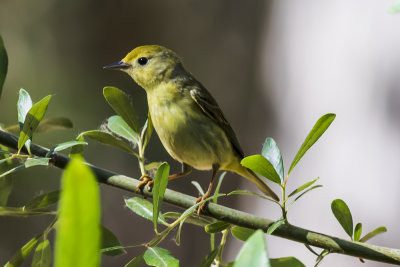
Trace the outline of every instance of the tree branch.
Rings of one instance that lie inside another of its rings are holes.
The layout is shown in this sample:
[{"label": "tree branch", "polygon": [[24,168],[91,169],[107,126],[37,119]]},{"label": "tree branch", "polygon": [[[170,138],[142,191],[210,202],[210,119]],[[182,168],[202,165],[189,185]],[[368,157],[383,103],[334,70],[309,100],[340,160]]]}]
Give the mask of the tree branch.
[{"label": "tree branch", "polygon": [[[305,229],[291,225],[282,225],[274,231],[273,235],[321,248],[327,249],[332,253],[339,253],[370,260],[400,265],[400,250],[396,249],[383,247],[357,242],[350,241],[327,235]],[[208,208],[204,210],[203,215],[244,227],[255,229],[262,229],[265,233],[269,227],[274,221],[254,216],[254,215],[220,205],[209,203]],[[140,194],[148,197],[152,197],[152,193],[147,190],[140,192],[134,191],[140,181],[135,179],[112,172],[89,164],[96,175],[99,182],[126,190],[133,193]],[[192,206],[197,198],[167,189],[164,196],[164,201],[182,208],[186,209]],[[0,144],[16,150],[18,141],[17,137],[0,130]],[[64,169],[70,159],[66,156],[54,152],[51,156],[51,164],[59,168]],[[31,144],[31,153],[40,157],[44,157],[49,150],[35,144]]]}]

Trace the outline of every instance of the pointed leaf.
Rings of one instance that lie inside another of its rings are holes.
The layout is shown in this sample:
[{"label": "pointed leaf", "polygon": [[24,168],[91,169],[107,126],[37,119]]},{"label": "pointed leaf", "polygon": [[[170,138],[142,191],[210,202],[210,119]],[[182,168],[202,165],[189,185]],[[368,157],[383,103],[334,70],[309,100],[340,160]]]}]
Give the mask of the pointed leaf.
[{"label": "pointed leaf", "polygon": [[290,193],[288,197],[290,197],[306,189],[316,182],[319,178],[318,176],[317,178],[304,184],[296,189],[292,192]]},{"label": "pointed leaf", "polygon": [[267,200],[271,201],[275,203],[279,203],[279,202],[271,198],[267,197],[267,196],[252,192],[245,190],[236,190],[227,194],[228,196],[233,195],[247,195],[254,196]]},{"label": "pointed leaf", "polygon": [[237,256],[235,260],[234,267],[240,267],[244,266],[253,267],[260,266],[269,267],[270,265],[269,260],[267,254],[266,246],[264,238],[264,234],[261,230],[257,230],[246,242],[242,247]]},{"label": "pointed leaf", "polygon": [[25,168],[27,168],[35,166],[48,166],[51,158],[28,158],[25,163]]},{"label": "pointed leaf", "polygon": [[92,131],[88,131],[81,133],[78,137],[78,138],[81,136],[90,138],[106,145],[112,146],[123,150],[126,152],[133,154],[136,156],[138,156],[134,149],[126,143],[120,139],[119,139],[111,134],[98,130],[90,130]]},{"label": "pointed leaf", "polygon": [[148,117],[142,129],[141,136],[142,141],[144,138],[143,145],[143,149],[145,149],[151,137],[152,133],[154,129],[153,123],[152,122],[150,113],[148,113]]},{"label": "pointed leaf", "polygon": [[290,174],[293,169],[300,160],[311,146],[318,140],[327,129],[333,121],[334,120],[336,115],[334,114],[328,113],[319,118],[319,119],[314,126],[306,138],[296,155],[289,169],[288,175]]},{"label": "pointed leaf", "polygon": [[11,259],[3,266],[6,267],[16,267],[21,265],[32,252],[35,246],[41,238],[42,238],[43,234],[41,234],[37,236],[28,241],[22,248],[15,253]]},{"label": "pointed leaf", "polygon": [[69,129],[73,127],[73,125],[70,119],[61,117],[57,117],[59,118],[51,118],[43,119],[39,124],[39,125],[36,130],[36,133],[40,133],[49,132],[54,130],[58,130]]},{"label": "pointed leaf", "polygon": [[[101,248],[104,249],[112,247],[117,247],[121,246],[120,242],[118,239],[110,230],[103,226],[101,226],[101,235],[102,239]],[[104,252],[102,253],[109,256],[114,256],[124,254],[126,254],[126,250],[123,248],[113,250]]]},{"label": "pointed leaf", "polygon": [[312,187],[304,191],[304,192],[297,196],[293,202],[293,203],[299,199],[307,193],[314,189],[322,187],[322,185],[316,185]]},{"label": "pointed leaf", "polygon": [[43,117],[47,109],[49,102],[51,98],[51,95],[49,95],[44,98],[38,102],[34,104],[27,114],[24,123],[22,130],[19,137],[18,144],[18,151],[20,151],[23,146],[32,136]]},{"label": "pointed leaf", "polygon": [[82,141],[70,141],[66,142],[58,144],[50,149],[49,152],[47,152],[46,156],[49,156],[55,152],[57,152],[70,148],[74,146],[81,145],[86,145],[89,143]]},{"label": "pointed leaf", "polygon": [[[225,171],[223,172],[222,172],[219,178],[217,186],[214,192],[214,196],[215,195],[219,194],[219,191],[223,180],[227,172]],[[212,200],[214,204],[215,203],[216,205],[217,201],[217,198],[216,198]],[[204,195],[204,194],[205,193],[201,194]]]},{"label": "pointed leaf", "polygon": [[342,226],[346,233],[352,238],[353,234],[353,222],[351,213],[347,205],[343,200],[339,199],[335,199],[331,204],[331,208],[334,215],[338,221]]},{"label": "pointed leaf", "polygon": [[47,239],[37,245],[33,258],[31,267],[49,267],[51,264],[51,251],[49,239],[48,241]]},{"label": "pointed leaf", "polygon": [[[131,197],[133,198],[126,199],[125,202],[126,206],[130,209],[135,213],[144,218],[152,221],[153,219],[153,204],[146,200],[138,197]],[[167,224],[162,214],[159,214],[158,219],[158,223]]]},{"label": "pointed leaf", "polygon": [[282,258],[270,259],[270,261],[271,267],[305,267],[305,265],[295,257],[286,257]]},{"label": "pointed leaf", "polygon": [[358,241],[360,242],[365,242],[377,235],[382,233],[387,232],[387,228],[383,226],[379,227],[370,232],[364,236]]},{"label": "pointed leaf", "polygon": [[144,254],[145,253],[141,254],[140,255],[135,257],[124,266],[125,267],[140,267],[142,262],[144,261],[144,257],[143,259]]},{"label": "pointed leaf", "polygon": [[201,186],[197,181],[191,181],[191,184],[195,186],[195,187],[198,191],[201,196],[204,195],[204,191]]},{"label": "pointed leaf", "polygon": [[216,221],[218,222],[211,223],[205,226],[205,231],[208,233],[216,233],[221,232],[226,229],[229,228],[230,225],[231,224],[223,221]]},{"label": "pointed leaf", "polygon": [[6,206],[10,194],[12,190],[13,184],[12,179],[10,176],[6,176],[6,177],[0,179],[0,206]]},{"label": "pointed leaf", "polygon": [[7,72],[8,66],[8,58],[7,54],[2,37],[0,36],[0,99],[3,87]]},{"label": "pointed leaf", "polygon": [[253,233],[254,235],[255,230],[253,229],[237,226],[235,226],[231,228],[231,232],[233,236],[242,241],[246,241]]},{"label": "pointed leaf", "polygon": [[62,181],[62,188],[59,205],[59,216],[56,236],[55,253],[55,267],[73,266],[78,267],[97,267],[100,263],[100,244],[101,240],[100,215],[100,199],[98,185],[95,176],[89,167],[80,160],[76,158],[69,162],[63,174]]},{"label": "pointed leaf", "polygon": [[197,266],[200,267],[210,267],[217,255],[220,248],[218,247],[216,248],[209,253],[206,257],[200,264],[200,265]]},{"label": "pointed leaf", "polygon": [[154,228],[157,232],[157,228],[158,216],[160,212],[162,203],[164,196],[165,191],[168,183],[168,179],[169,173],[170,168],[167,162],[162,163],[157,170],[154,181],[153,192],[153,220]]},{"label": "pointed leaf", "polygon": [[267,235],[271,235],[279,226],[283,224],[285,220],[282,218],[277,221],[276,221],[270,225],[269,226],[266,233]]},{"label": "pointed leaf", "polygon": [[261,155],[251,155],[253,156],[244,157],[246,158],[242,159],[241,164],[242,165],[263,176],[275,183],[280,184],[281,180],[275,169],[271,163],[264,157]]},{"label": "pointed leaf", "polygon": [[32,107],[33,105],[31,98],[28,92],[25,90],[21,88],[19,91],[19,98],[17,103],[18,117],[19,126],[19,130],[22,131],[23,125],[27,114]]},{"label": "pointed leaf", "polygon": [[179,260],[173,257],[168,250],[162,248],[154,247],[148,247],[148,248],[144,254],[144,259],[146,263],[147,264],[151,266],[164,267],[178,267],[179,265]]},{"label": "pointed leaf", "polygon": [[4,177],[12,173],[21,169],[24,169],[25,168],[25,164],[20,164],[22,165],[19,165],[1,174],[0,173],[0,178]]},{"label": "pointed leaf", "polygon": [[[204,227],[212,222],[202,217],[200,217],[196,215],[190,215],[185,219],[185,223],[189,223],[197,226]],[[176,219],[180,218],[182,214],[178,212],[167,212],[162,215],[166,218]]]},{"label": "pointed leaf", "polygon": [[362,223],[357,223],[354,230],[354,236],[353,240],[355,241],[359,241],[362,233]]},{"label": "pointed leaf", "polygon": [[145,165],[145,170],[148,171],[155,169],[159,169],[157,168],[163,163],[161,162],[152,162],[150,163]]},{"label": "pointed leaf", "polygon": [[103,87],[103,94],[106,100],[116,113],[123,118],[123,119],[135,132],[139,132],[139,127],[134,109],[127,95],[121,90],[117,88],[113,87]]},{"label": "pointed leaf", "polygon": [[58,190],[40,195],[37,197],[36,197],[27,203],[27,205],[25,205],[25,209],[31,210],[44,208],[56,203],[57,202],[58,202],[60,191]]},{"label": "pointed leaf", "polygon": [[139,140],[139,136],[138,133],[133,130],[123,119],[123,118],[117,115],[111,116],[108,120],[107,128],[115,134],[126,139],[135,144],[138,144]]},{"label": "pointed leaf", "polygon": [[275,170],[279,176],[282,183],[284,179],[284,169],[283,162],[280,150],[276,142],[271,138],[267,138],[264,143],[261,154],[271,163]]}]

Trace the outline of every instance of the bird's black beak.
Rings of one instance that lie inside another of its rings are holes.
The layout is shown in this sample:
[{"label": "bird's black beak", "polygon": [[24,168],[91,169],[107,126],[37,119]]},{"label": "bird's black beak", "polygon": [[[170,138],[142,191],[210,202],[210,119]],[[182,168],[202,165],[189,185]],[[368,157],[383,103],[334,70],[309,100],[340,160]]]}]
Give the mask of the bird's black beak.
[{"label": "bird's black beak", "polygon": [[127,63],[121,61],[117,61],[119,62],[112,63],[103,67],[103,69],[111,69],[120,70],[129,68],[131,65]]}]

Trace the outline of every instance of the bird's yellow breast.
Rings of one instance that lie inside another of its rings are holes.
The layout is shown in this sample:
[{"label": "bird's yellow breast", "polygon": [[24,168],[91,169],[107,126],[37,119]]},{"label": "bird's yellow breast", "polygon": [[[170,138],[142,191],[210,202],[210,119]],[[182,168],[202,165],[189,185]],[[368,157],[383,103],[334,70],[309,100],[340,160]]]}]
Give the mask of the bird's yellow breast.
[{"label": "bird's yellow breast", "polygon": [[229,165],[234,160],[232,146],[223,130],[212,120],[206,115],[192,98],[188,92],[182,91],[174,87],[174,84],[165,84],[147,92],[148,102],[150,113],[155,129],[162,143],[171,156],[178,161],[183,162],[201,170],[211,169],[213,164],[218,164],[222,167]]}]

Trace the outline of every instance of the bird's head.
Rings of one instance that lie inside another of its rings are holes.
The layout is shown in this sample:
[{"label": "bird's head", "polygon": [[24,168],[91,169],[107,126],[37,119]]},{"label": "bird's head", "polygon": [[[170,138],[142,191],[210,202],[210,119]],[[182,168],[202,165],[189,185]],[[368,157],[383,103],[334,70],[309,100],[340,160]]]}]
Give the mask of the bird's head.
[{"label": "bird's head", "polygon": [[148,90],[156,86],[165,81],[169,81],[176,72],[180,72],[183,70],[181,61],[177,55],[173,51],[161,46],[155,45],[147,45],[145,46],[141,46],[134,49],[129,53],[120,61],[119,61],[103,67],[106,69],[112,69],[124,71],[130,75],[135,81],[138,84],[146,90]]}]

